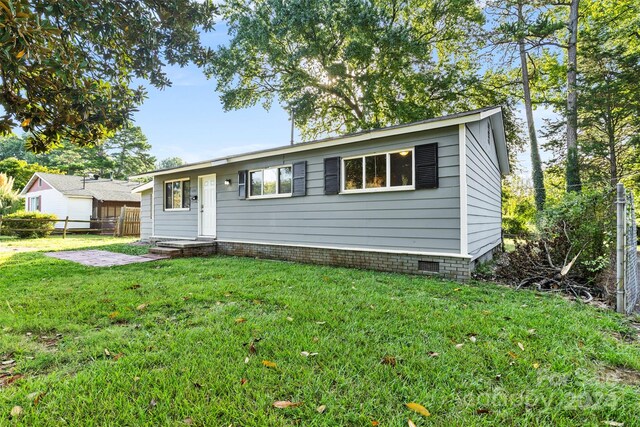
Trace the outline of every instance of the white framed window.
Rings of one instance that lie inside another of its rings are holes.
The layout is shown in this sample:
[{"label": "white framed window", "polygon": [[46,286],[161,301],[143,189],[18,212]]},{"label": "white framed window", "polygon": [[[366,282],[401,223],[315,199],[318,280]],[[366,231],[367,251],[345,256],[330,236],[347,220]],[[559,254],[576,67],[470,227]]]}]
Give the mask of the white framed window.
[{"label": "white framed window", "polygon": [[181,178],[183,179],[170,180],[164,182],[164,209],[167,211],[171,211],[190,210],[190,178]]},{"label": "white framed window", "polygon": [[276,167],[254,170],[250,170],[248,174],[249,184],[249,198],[261,198],[284,197],[290,197],[292,194],[292,165],[285,165]]},{"label": "white framed window", "polygon": [[27,205],[28,211],[36,211],[41,212],[41,196],[37,196],[33,197],[29,197],[27,201]]},{"label": "white framed window", "polygon": [[342,185],[341,192],[346,193],[352,193],[382,191],[409,190],[415,189],[415,165],[414,152],[412,148],[400,150],[342,158]]}]

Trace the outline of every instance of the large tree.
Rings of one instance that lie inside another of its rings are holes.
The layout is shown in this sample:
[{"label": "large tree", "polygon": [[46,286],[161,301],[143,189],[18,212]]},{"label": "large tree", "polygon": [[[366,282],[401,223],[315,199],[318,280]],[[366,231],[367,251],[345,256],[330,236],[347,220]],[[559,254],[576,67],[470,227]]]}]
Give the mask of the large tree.
[{"label": "large tree", "polygon": [[275,100],[293,114],[295,123],[305,138],[336,132],[349,132],[427,118],[470,106],[467,89],[475,80],[477,64],[472,57],[478,52],[469,35],[478,31],[484,17],[474,0],[420,0],[398,1],[368,0],[292,0],[285,2],[278,0],[228,0],[220,8],[227,22],[231,39],[229,45],[220,47],[213,57],[208,72],[215,78],[225,109],[237,109],[259,104],[269,107]]},{"label": "large tree", "polygon": [[125,179],[132,175],[148,171],[154,169],[156,159],[149,152],[151,146],[140,127],[132,126],[121,131],[111,138],[107,140],[101,148],[106,155],[111,158],[113,163],[112,176],[117,179]]},{"label": "large tree", "polygon": [[132,88],[133,78],[141,78],[160,88],[171,84],[162,68],[165,63],[184,65],[191,61],[201,65],[206,59],[208,51],[200,45],[200,31],[210,29],[213,23],[212,1],[180,0],[157,1],[151,0],[60,0],[55,2],[42,0],[0,0],[0,105],[6,113],[0,117],[0,134],[8,134],[18,125],[29,132],[29,149],[41,153],[60,144],[63,139],[79,145],[92,145],[110,136],[129,122],[132,113],[145,97],[145,91],[142,87]]},{"label": "large tree", "polygon": [[555,34],[559,28],[558,24],[551,21],[548,15],[551,4],[543,0],[493,0],[488,2],[485,10],[490,18],[489,23],[488,38],[494,54],[494,62],[499,70],[508,76],[513,76],[512,81],[520,88],[515,91],[515,96],[522,100],[526,118],[531,160],[531,170],[535,203],[537,210],[543,210],[546,198],[546,194],[543,171],[534,118],[534,103],[532,98],[533,82],[539,77],[532,71],[536,71],[535,62],[548,51],[550,45],[554,44]]}]

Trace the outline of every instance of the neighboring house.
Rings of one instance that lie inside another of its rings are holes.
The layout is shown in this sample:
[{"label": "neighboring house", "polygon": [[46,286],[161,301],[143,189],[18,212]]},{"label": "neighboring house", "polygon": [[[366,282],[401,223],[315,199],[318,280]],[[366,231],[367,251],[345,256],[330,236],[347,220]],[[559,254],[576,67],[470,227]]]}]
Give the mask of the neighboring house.
[{"label": "neighboring house", "polygon": [[501,244],[501,178],[510,172],[501,107],[492,107],[419,122],[221,158],[143,174],[137,177],[153,177],[153,182],[136,189],[142,196],[143,239],[152,241],[186,239],[211,239],[217,247],[217,253],[251,256],[414,273],[434,273],[466,280],[479,260],[489,259]]},{"label": "neighboring house", "polygon": [[[21,196],[25,198],[25,210],[30,211],[38,211],[57,215],[61,220],[68,216],[70,220],[102,220],[113,219],[118,216],[123,206],[140,207],[140,194],[132,194],[131,190],[140,184],[133,182],[112,180],[95,177],[88,177],[35,172],[22,191]],[[77,223],[69,222],[69,228],[101,228],[99,227],[92,227],[87,223]],[[62,224],[56,223],[59,228]]]}]

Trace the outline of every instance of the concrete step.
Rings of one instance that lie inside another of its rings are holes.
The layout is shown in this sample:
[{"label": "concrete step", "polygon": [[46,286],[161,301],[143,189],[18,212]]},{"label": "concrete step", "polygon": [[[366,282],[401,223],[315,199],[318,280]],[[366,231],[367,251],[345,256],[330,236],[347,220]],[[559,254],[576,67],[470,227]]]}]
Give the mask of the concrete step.
[{"label": "concrete step", "polygon": [[160,241],[156,243],[156,247],[185,249],[188,248],[194,248],[211,247],[216,245],[215,241],[181,241]]},{"label": "concrete step", "polygon": [[159,255],[166,256],[171,258],[175,258],[183,256],[183,252],[182,249],[177,248],[165,247],[153,247],[149,249],[149,254]]}]

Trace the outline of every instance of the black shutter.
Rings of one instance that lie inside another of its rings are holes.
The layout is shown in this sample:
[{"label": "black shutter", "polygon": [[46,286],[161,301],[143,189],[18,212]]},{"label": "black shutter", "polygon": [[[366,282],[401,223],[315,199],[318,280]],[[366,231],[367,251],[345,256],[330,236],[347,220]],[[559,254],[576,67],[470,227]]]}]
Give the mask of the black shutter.
[{"label": "black shutter", "polygon": [[306,194],[306,160],[301,162],[297,162],[292,165],[292,197],[305,196]]},{"label": "black shutter", "polygon": [[247,197],[247,170],[243,170],[238,172],[238,195],[239,199],[246,199]]},{"label": "black shutter", "polygon": [[328,195],[332,195],[339,194],[340,190],[340,157],[334,157],[330,158],[324,158],[324,194]]},{"label": "black shutter", "polygon": [[438,143],[432,143],[415,147],[416,187],[418,189],[429,189],[438,188]]}]

